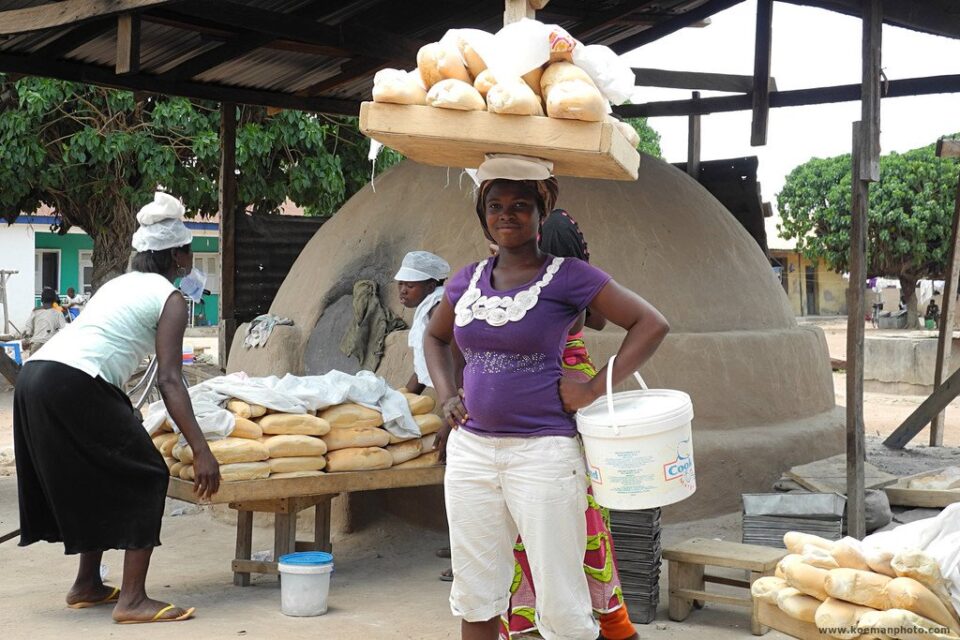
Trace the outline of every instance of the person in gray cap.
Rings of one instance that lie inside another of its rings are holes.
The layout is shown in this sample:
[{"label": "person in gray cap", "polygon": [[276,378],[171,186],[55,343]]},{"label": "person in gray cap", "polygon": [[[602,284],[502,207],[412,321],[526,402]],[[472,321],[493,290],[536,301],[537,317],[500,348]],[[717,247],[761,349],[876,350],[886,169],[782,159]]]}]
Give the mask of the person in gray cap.
[{"label": "person in gray cap", "polygon": [[446,261],[433,253],[422,251],[414,251],[406,254],[395,277],[398,284],[398,291],[401,304],[407,308],[416,309],[408,336],[408,343],[414,355],[414,372],[405,388],[412,393],[421,394],[425,388],[433,386],[427,368],[423,350],[423,339],[431,313],[442,298],[444,292],[443,283],[450,274],[450,266]]}]

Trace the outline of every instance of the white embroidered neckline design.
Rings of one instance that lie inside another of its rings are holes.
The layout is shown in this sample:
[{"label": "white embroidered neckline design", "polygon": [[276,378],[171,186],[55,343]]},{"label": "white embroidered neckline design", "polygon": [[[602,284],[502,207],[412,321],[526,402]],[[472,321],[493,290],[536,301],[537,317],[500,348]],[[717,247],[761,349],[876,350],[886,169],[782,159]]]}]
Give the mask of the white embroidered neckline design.
[{"label": "white embroidered neckline design", "polygon": [[554,257],[541,278],[528,288],[512,296],[483,296],[477,286],[489,258],[478,263],[467,290],[458,301],[455,307],[456,316],[455,321],[456,325],[462,327],[468,325],[474,320],[484,321],[488,324],[495,327],[503,326],[509,322],[516,322],[522,319],[528,311],[534,308],[538,302],[541,291],[551,282],[564,260],[564,257]]}]

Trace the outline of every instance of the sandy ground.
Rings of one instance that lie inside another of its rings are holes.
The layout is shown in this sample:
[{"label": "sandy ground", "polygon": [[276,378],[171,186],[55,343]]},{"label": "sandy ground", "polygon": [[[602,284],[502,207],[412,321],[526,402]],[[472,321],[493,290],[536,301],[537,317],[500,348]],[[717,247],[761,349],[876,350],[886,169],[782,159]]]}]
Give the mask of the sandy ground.
[{"label": "sandy ground", "polygon": [[[169,501],[163,532],[164,545],[156,551],[148,585],[154,597],[198,608],[197,619],[181,624],[122,626],[112,624],[106,606],[73,612],[64,606],[63,597],[72,580],[76,560],[62,555],[62,547],[43,543],[20,549],[13,540],[0,545],[0,638],[119,638],[180,639],[186,635],[208,638],[330,638],[339,640],[458,638],[458,622],[450,615],[447,600],[449,585],[436,579],[447,564],[432,552],[445,543],[445,533],[416,528],[391,516],[384,516],[361,531],[334,537],[335,564],[328,615],[317,618],[291,618],[281,614],[279,585],[276,577],[254,577],[251,588],[233,587],[229,564],[233,554],[235,529],[228,519],[208,509],[184,508],[184,503]],[[746,610],[711,603],[681,623],[669,621],[666,614],[666,566],[661,574],[661,602],[656,622],[638,627],[642,638],[673,640],[699,635],[719,640],[751,637]],[[915,444],[900,452],[890,452],[870,436],[868,458],[880,468],[905,476],[938,464],[960,464],[960,450],[955,448],[931,449]],[[889,434],[924,398],[868,393],[865,398],[867,434]],[[740,513],[663,528],[663,545],[696,536],[740,541]],[[12,473],[12,391],[0,386],[0,476]],[[0,536],[18,526],[16,477],[0,477]],[[843,358],[845,333],[843,321],[823,321],[833,357]],[[950,445],[960,444],[960,402],[948,412],[946,440]],[[272,548],[272,529],[258,526],[254,535],[254,550]],[[122,569],[120,552],[105,553],[110,581],[118,581]],[[835,374],[839,405],[845,403],[843,374]],[[216,348],[215,339],[199,335],[197,344]],[[772,630],[765,638],[777,640],[788,637]]]}]

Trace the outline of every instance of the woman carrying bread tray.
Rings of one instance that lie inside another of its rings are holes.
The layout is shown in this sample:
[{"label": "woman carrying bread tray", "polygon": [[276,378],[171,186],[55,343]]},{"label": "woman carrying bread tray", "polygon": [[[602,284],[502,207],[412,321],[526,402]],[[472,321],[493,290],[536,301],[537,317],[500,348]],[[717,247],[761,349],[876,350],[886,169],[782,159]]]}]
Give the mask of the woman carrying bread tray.
[{"label": "woman carrying bread tray", "polygon": [[[630,619],[623,597],[609,520],[609,512],[594,500],[592,488],[588,486],[585,515],[588,537],[594,544],[588,544],[583,557],[583,568],[590,592],[592,609],[599,622],[601,637],[610,640],[633,640],[640,638]],[[530,566],[522,539],[518,538],[514,550],[516,576],[512,585],[510,604],[500,630],[500,637],[505,640],[511,636],[536,631],[535,622],[532,616],[536,609],[536,594],[532,586]],[[565,209],[554,209],[544,221],[541,229],[539,245],[542,252],[554,256],[577,259],[589,262],[589,251],[587,243],[576,221]],[[597,311],[588,308],[569,331],[562,353],[562,377],[581,382],[588,382],[597,375],[583,340],[583,326],[602,331],[607,320]]]},{"label": "woman carrying bread tray", "polygon": [[[492,156],[480,166],[477,213],[486,236],[499,247],[498,255],[462,269],[447,284],[444,298],[433,314],[424,343],[428,367],[448,422],[438,437],[441,455],[446,457],[445,494],[454,578],[450,599],[453,614],[462,618],[461,633],[463,640],[491,640],[497,637],[501,614],[507,610],[514,573],[514,543],[518,533],[522,537],[537,598],[536,625],[545,639],[596,640],[599,628],[591,612],[591,599],[582,563],[586,544],[587,479],[573,414],[605,393],[604,371],[587,383],[563,378],[561,355],[569,330],[588,307],[627,330],[612,374],[615,382],[623,380],[653,354],[670,328],[658,310],[584,261],[547,255],[537,247],[541,223],[554,206],[559,189],[548,162],[513,156]],[[450,344],[455,340],[464,356],[463,390],[458,392]]]},{"label": "woman carrying bread tray", "polygon": [[[185,209],[175,197],[159,192],[136,216],[140,226],[133,236],[134,255],[131,272],[108,281],[89,301],[83,314],[44,345],[22,369],[14,393],[14,434],[20,506],[21,547],[38,541],[63,542],[66,554],[80,554],[79,572],[65,599],[70,609],[113,604],[113,619],[120,623],[163,622],[189,619],[194,611],[147,598],[145,581],[153,548],[158,545],[169,474],[166,466],[122,388],[144,357],[155,352],[158,364],[158,386],[167,409],[194,452],[195,491],[201,498],[216,494],[220,481],[219,468],[196,422],[191,402],[181,377],[182,344],[187,318],[187,303],[172,282],[179,276],[182,283],[199,277],[188,273],[192,265],[191,234],[181,220]],[[103,552],[108,549],[125,549],[122,589],[103,585],[99,571]],[[74,408],[67,413],[59,408],[66,405]]]}]

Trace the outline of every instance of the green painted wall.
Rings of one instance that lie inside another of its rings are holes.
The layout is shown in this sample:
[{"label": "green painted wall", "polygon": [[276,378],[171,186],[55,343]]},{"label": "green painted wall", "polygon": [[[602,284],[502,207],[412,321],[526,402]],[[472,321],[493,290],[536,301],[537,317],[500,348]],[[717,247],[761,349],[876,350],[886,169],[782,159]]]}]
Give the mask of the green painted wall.
[{"label": "green painted wall", "polygon": [[[79,291],[79,252],[84,251],[91,251],[93,247],[93,240],[85,234],[74,234],[58,235],[53,233],[41,232],[35,234],[35,249],[52,249],[60,251],[60,294],[65,295],[66,290],[71,287]],[[219,251],[219,237],[195,236],[192,242],[192,248],[195,253],[215,253]],[[219,295],[213,294],[204,298],[204,312],[207,324],[214,325],[218,323],[218,307]],[[39,295],[35,299],[35,306],[40,306]]]}]

